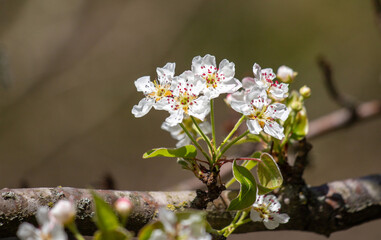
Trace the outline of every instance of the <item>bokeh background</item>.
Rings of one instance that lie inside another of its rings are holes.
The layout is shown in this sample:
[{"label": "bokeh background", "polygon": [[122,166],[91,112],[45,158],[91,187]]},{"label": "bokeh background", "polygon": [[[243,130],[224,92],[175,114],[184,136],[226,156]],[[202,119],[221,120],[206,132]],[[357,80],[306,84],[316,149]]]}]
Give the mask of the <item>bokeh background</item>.
[{"label": "bokeh background", "polygon": [[[49,0],[0,0],[0,188],[65,186],[82,187],[107,185],[111,180],[117,189],[132,190],[162,190],[193,176],[170,159],[141,159],[142,153],[153,147],[173,146],[175,142],[160,126],[167,114],[163,112],[153,111],[141,119],[135,119],[130,110],[143,96],[134,88],[134,80],[145,75],[156,76],[155,69],[176,61],[178,74],[190,68],[192,57],[209,53],[217,57],[217,62],[225,58],[236,63],[236,77],[240,79],[251,74],[254,61],[265,67],[277,68],[284,63],[300,73],[293,87],[297,89],[305,84],[312,88],[313,96],[307,103],[309,118],[313,120],[340,107],[328,97],[316,60],[322,54],[332,63],[338,88],[359,102],[381,98],[381,30],[377,24],[373,1],[336,0],[305,1],[301,0],[244,1],[212,0],[116,0],[112,1],[82,0],[53,1]],[[381,152],[381,118],[372,120],[313,140],[312,161],[304,176],[310,185],[318,185],[329,181],[361,176],[381,172],[380,156]],[[366,236],[368,240],[381,239],[380,220],[331,235],[331,239],[358,239]],[[289,232],[255,233],[235,236],[231,239],[326,239],[314,233]],[[221,102],[217,106],[217,123],[222,125],[232,114]],[[221,136],[225,128],[218,127]]]}]

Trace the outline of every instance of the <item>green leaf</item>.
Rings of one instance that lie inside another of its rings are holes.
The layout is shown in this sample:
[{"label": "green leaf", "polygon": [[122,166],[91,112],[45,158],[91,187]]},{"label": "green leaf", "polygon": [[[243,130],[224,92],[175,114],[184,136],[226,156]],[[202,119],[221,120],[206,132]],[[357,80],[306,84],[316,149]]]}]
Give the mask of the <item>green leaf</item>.
[{"label": "green leaf", "polygon": [[261,161],[258,165],[257,171],[258,181],[259,179],[258,187],[259,193],[260,195],[268,193],[281,186],[283,182],[283,178],[277,164],[271,155],[267,153],[263,153],[261,156]]},{"label": "green leaf", "polygon": [[[249,170],[250,170],[255,167],[258,163],[257,161],[247,161],[244,166]],[[262,153],[263,152],[256,152],[252,154],[251,157],[252,158],[256,158],[260,159],[260,157]]]},{"label": "green leaf", "polygon": [[196,157],[197,153],[197,150],[195,146],[191,145],[188,145],[175,149],[159,148],[153,149],[144,153],[143,158],[160,157],[175,157],[188,158],[192,158]]},{"label": "green leaf", "polygon": [[192,168],[188,161],[187,160],[182,158],[178,158],[177,161],[178,165],[179,163],[183,169],[188,170],[192,170]]},{"label": "green leaf", "polygon": [[241,210],[249,207],[256,201],[257,195],[257,189],[256,182],[253,176],[249,170],[242,166],[237,165],[235,160],[232,168],[234,177],[240,184],[240,191],[237,197],[231,201],[230,206],[229,204],[228,210]]},{"label": "green leaf", "polygon": [[309,129],[309,125],[306,110],[304,106],[303,109],[297,113],[292,131],[293,132],[293,136],[292,137],[297,140],[300,140],[304,138],[307,134]]},{"label": "green leaf", "polygon": [[93,192],[94,193],[92,193],[95,204],[95,216],[94,220],[97,226],[100,230],[105,232],[115,230],[120,227],[120,222],[119,224],[118,218],[109,204],[104,201],[103,199]]},{"label": "green leaf", "polygon": [[132,235],[127,231],[123,228],[121,227],[119,228],[114,230],[106,231],[97,231],[94,235],[94,240],[127,240],[132,239]]},{"label": "green leaf", "polygon": [[153,230],[158,229],[163,229],[163,227],[162,223],[158,222],[153,222],[155,223],[148,224],[143,227],[140,231],[138,235],[138,239],[141,240],[148,240],[150,237],[153,231]]}]

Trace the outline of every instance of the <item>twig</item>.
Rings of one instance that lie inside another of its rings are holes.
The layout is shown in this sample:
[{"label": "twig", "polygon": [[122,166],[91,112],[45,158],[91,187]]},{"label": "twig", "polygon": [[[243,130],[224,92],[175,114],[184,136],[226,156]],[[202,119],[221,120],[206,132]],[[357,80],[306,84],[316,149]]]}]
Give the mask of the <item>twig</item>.
[{"label": "twig", "polygon": [[366,102],[358,105],[355,109],[356,116],[357,116],[356,120],[353,120],[352,113],[348,111],[348,110],[344,108],[333,112],[327,115],[321,117],[315,120],[310,123],[310,128],[308,133],[307,138],[310,139],[316,138],[331,132],[336,131],[343,128],[353,124],[362,122],[381,115],[381,100],[374,100],[372,101]]},{"label": "twig", "polygon": [[340,105],[345,108],[352,112],[352,116],[354,120],[356,117],[356,104],[350,99],[346,96],[343,95],[337,88],[333,79],[332,68],[329,62],[323,57],[319,57],[318,60],[318,64],[321,69],[323,73],[326,87],[332,99]]},{"label": "twig", "polygon": [[380,31],[381,31],[381,1],[379,0],[373,0],[375,11],[377,24]]},{"label": "twig", "polygon": [[[277,230],[297,230],[313,232],[326,235],[355,226],[374,219],[381,218],[381,174],[359,178],[333,182],[317,187],[298,186],[289,184],[284,185],[278,195],[282,203],[282,212],[286,212],[291,218],[289,223],[281,225]],[[0,190],[0,233],[0,237],[7,237],[14,236],[20,223],[25,221],[35,222],[36,209],[41,206],[52,206],[61,198],[73,198],[77,207],[77,215],[76,222],[81,233],[88,235],[93,234],[95,227],[92,220],[94,206],[90,192],[86,189],[66,188],[56,188],[5,189]],[[112,203],[119,197],[127,197],[134,203],[134,209],[128,220],[127,229],[137,232],[144,225],[152,220],[159,206],[181,206],[187,208],[196,195],[195,191],[171,192],[139,192],[104,190],[95,191],[104,198],[107,202]],[[230,212],[224,211],[225,205],[222,200],[218,199],[211,208],[207,209],[207,218],[213,227],[220,229],[227,225],[234,215]],[[262,223],[249,223],[236,230],[240,233],[266,230]],[[222,195],[227,204],[237,194],[226,190]]]}]

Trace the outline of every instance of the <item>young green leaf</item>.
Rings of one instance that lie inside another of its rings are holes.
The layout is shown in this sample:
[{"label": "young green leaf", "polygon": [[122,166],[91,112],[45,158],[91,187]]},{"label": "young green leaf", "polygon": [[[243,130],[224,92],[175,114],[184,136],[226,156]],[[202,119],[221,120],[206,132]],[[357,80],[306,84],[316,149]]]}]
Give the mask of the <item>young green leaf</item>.
[{"label": "young green leaf", "polygon": [[283,178],[277,164],[271,155],[267,153],[263,153],[261,156],[261,161],[258,165],[257,172],[258,179],[259,181],[258,185],[259,193],[260,195],[268,193],[281,186],[283,182]]},{"label": "young green leaf", "polygon": [[121,227],[117,228],[119,229],[116,229],[108,231],[97,231],[94,235],[94,240],[127,240],[132,239],[132,236],[128,231]]},{"label": "young green leaf", "polygon": [[196,157],[197,153],[197,150],[195,146],[191,145],[187,145],[182,147],[174,149],[160,148],[153,149],[144,153],[143,158],[160,157],[175,157],[188,158],[192,158]]},{"label": "young green leaf", "polygon": [[240,184],[240,191],[237,197],[231,201],[230,206],[229,204],[228,210],[241,210],[249,207],[256,201],[257,195],[257,189],[256,182],[253,176],[249,170],[242,166],[237,165],[236,161],[234,161],[232,168],[234,177]]},{"label": "young green leaf", "polygon": [[138,235],[138,239],[141,240],[146,240],[150,239],[150,237],[152,233],[155,229],[163,229],[163,227],[162,223],[158,222],[154,222],[146,225],[141,229]]},{"label": "young green leaf", "polygon": [[103,199],[93,192],[94,193],[92,193],[95,204],[95,216],[94,220],[98,228],[103,232],[111,231],[116,229],[120,227],[120,222],[119,224],[118,218],[109,204],[104,201]]},{"label": "young green leaf", "polygon": [[308,120],[306,110],[304,106],[303,109],[297,113],[292,131],[293,132],[293,136],[292,137],[297,140],[301,140],[302,139],[307,135],[309,128]]}]

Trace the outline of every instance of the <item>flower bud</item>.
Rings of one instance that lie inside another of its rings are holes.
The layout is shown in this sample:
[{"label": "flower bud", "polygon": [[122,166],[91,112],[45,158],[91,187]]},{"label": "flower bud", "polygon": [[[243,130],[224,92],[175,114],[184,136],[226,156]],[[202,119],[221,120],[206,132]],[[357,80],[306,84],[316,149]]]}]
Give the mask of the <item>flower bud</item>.
[{"label": "flower bud", "polygon": [[59,200],[56,205],[51,209],[50,213],[57,221],[63,225],[66,225],[72,222],[74,219],[76,215],[76,211],[74,206],[72,202],[68,200]]},{"label": "flower bud", "polygon": [[233,98],[231,93],[227,94],[226,98],[224,100],[227,105],[230,106]]},{"label": "flower bud", "polygon": [[304,86],[300,88],[299,92],[305,99],[310,97],[311,95],[311,89],[305,85]]},{"label": "flower bud", "polygon": [[119,214],[123,217],[127,217],[131,212],[133,207],[131,202],[128,198],[122,197],[117,200],[114,205],[117,212]]},{"label": "flower bud", "polygon": [[295,111],[299,111],[303,108],[303,104],[302,103],[298,101],[295,101],[291,103],[291,108]]},{"label": "flower bud", "polygon": [[292,71],[294,70],[288,67],[283,65],[284,66],[279,67],[277,71],[277,78],[281,80],[282,82],[287,83],[291,83],[297,75],[299,73]]}]

